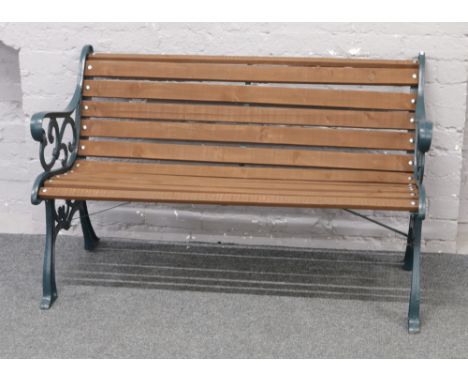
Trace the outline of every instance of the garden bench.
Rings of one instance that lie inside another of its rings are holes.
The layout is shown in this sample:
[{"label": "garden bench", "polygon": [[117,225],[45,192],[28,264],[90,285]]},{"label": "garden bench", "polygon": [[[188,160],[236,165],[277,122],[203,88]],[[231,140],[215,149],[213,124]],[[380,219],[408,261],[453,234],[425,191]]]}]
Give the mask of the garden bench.
[{"label": "garden bench", "polygon": [[[85,46],[82,52],[78,86],[66,111],[37,113],[31,119],[31,134],[40,144],[40,161],[45,171],[36,179],[32,192],[32,204],[45,201],[47,223],[41,308],[48,309],[57,297],[54,264],[54,248],[56,236],[61,229],[68,229],[75,211],[79,213],[86,249],[92,250],[98,241],[88,216],[86,200],[297,207],[403,211],[409,213],[409,227],[404,265],[412,274],[408,321],[409,332],[419,332],[421,224],[425,216],[425,194],[423,185],[424,155],[430,146],[433,125],[426,120],[424,105],[424,79],[425,57],[422,52],[416,60],[388,60],[276,57],[244,57],[122,54],[94,53],[91,46]],[[50,156],[45,155],[46,147],[53,148]],[[64,200],[59,208],[55,200]]]}]

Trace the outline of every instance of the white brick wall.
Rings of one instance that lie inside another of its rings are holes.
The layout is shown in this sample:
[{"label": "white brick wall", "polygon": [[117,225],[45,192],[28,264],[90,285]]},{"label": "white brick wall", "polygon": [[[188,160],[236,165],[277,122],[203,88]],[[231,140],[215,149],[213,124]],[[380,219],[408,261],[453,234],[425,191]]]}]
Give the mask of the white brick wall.
[{"label": "white brick wall", "polygon": [[[0,93],[0,232],[44,233],[43,208],[29,205],[29,194],[32,181],[41,169],[37,159],[38,147],[29,136],[29,117],[35,111],[64,108],[75,87],[79,53],[83,45],[91,43],[97,51],[199,54],[333,56],[341,57],[414,58],[420,50],[426,51],[428,63],[427,84],[427,111],[434,124],[434,141],[427,162],[426,186],[429,199],[428,219],[423,227],[426,251],[456,252],[468,252],[468,243],[462,232],[468,233],[468,145],[463,143],[467,114],[468,24],[377,24],[373,23],[283,24],[254,23],[250,24],[214,24],[157,23],[156,24],[0,24],[0,82],[2,86]],[[206,206],[159,206],[146,204],[124,206],[93,218],[96,229],[100,235],[152,239],[179,240],[196,240],[323,247],[402,250],[404,241],[396,235],[341,211],[332,210],[280,209]],[[383,221],[406,231],[407,215],[398,213],[371,213]],[[90,203],[90,209],[95,210],[109,204]],[[71,234],[80,234],[75,228]]]}]

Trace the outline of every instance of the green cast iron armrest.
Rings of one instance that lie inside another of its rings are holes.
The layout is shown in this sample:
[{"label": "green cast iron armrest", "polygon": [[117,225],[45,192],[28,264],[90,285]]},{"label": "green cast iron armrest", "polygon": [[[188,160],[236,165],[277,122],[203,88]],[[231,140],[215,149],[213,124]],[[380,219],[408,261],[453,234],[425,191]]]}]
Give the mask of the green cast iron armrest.
[{"label": "green cast iron armrest", "polygon": [[425,153],[430,149],[432,138],[432,132],[433,126],[432,122],[427,119],[425,111],[424,86],[425,84],[425,54],[423,52],[419,54],[419,80],[417,97],[416,102],[415,120],[416,126],[416,145],[414,167],[414,177],[418,185],[419,191],[419,209],[418,214],[423,218],[425,217],[426,209],[426,195],[423,183],[425,160]]},{"label": "green cast iron armrest", "polygon": [[[84,67],[87,55],[93,52],[93,47],[87,44],[82,50],[80,60],[80,68],[77,85],[73,96],[65,110],[56,112],[52,111],[35,113],[32,117],[30,126],[32,138],[40,143],[39,152],[39,156],[40,162],[44,170],[35,180],[31,195],[31,202],[38,205],[41,201],[38,197],[39,188],[43,185],[45,180],[55,175],[67,172],[73,165],[77,157],[81,116],[80,113],[80,105],[83,81]],[[52,156],[48,161],[45,157],[45,148],[49,145],[53,145]],[[66,130],[70,130],[72,134],[71,140],[66,143],[63,141]],[[48,123],[45,130],[43,126],[46,119]],[[56,164],[59,159],[61,161],[57,167]]]}]

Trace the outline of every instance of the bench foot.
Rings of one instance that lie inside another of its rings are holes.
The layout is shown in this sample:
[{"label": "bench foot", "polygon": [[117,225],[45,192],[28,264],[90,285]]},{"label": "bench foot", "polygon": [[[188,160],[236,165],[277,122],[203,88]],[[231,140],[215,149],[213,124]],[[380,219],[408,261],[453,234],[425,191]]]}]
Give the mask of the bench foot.
[{"label": "bench foot", "polygon": [[46,238],[44,258],[43,269],[43,295],[40,306],[41,309],[49,309],[58,296],[55,277],[55,247],[56,231],[54,215],[54,210],[55,208],[53,200],[45,200],[46,212]]},{"label": "bench foot", "polygon": [[43,295],[40,306],[41,309],[49,309],[58,297],[55,274],[55,244],[58,233],[61,229],[68,230],[71,225],[71,221],[75,212],[80,208],[81,202],[66,200],[65,205],[59,206],[57,210],[55,208],[55,200],[45,200],[46,216],[46,236],[43,269]]},{"label": "bench foot", "polygon": [[412,260],[411,264],[412,272],[411,287],[408,317],[408,330],[411,334],[420,332],[420,270],[421,266],[420,262],[421,252],[421,240],[422,218],[418,216],[414,216],[413,221],[413,226],[411,231],[412,251]]},{"label": "bench foot", "polygon": [[84,240],[84,246],[85,250],[91,251],[98,245],[99,239],[94,230],[91,223],[88,212],[87,207],[86,201],[81,201],[79,211],[81,224]]}]

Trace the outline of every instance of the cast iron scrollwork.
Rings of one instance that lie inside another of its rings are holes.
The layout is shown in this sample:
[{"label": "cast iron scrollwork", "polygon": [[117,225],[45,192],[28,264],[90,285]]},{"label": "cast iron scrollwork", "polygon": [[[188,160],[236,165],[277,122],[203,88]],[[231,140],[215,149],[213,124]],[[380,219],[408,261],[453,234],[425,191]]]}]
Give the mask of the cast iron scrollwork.
[{"label": "cast iron scrollwork", "polygon": [[62,229],[67,230],[70,228],[72,220],[74,215],[79,209],[82,202],[80,201],[76,201],[66,200],[64,205],[62,205],[57,208],[54,207],[52,212],[53,214],[53,218],[56,222],[55,229],[55,235]]},{"label": "cast iron scrollwork", "polygon": [[[48,138],[42,140],[40,147],[40,163],[45,171],[50,171],[55,165],[57,160],[62,156],[61,163],[62,167],[70,167],[70,163],[67,163],[74,153],[77,146],[78,136],[74,118],[70,115],[63,117],[60,125],[59,120],[60,116],[51,113],[47,116],[49,117],[49,122],[46,135],[43,136]],[[45,156],[45,149],[48,144],[55,144],[52,152],[52,156],[48,162]],[[64,143],[64,136],[67,129],[71,129],[72,136],[71,141]]]},{"label": "cast iron scrollwork", "polygon": [[[80,106],[83,82],[84,68],[87,56],[93,51],[92,47],[88,45],[83,48],[81,55],[81,68],[75,92],[69,104],[64,111],[58,112],[41,112],[33,115],[31,121],[31,134],[34,140],[40,142],[39,153],[39,158],[44,172],[37,177],[34,183],[31,198],[32,204],[38,204],[42,201],[38,197],[39,188],[42,187],[45,180],[51,177],[68,171],[73,165],[77,157],[80,125]],[[53,145],[52,153],[51,157],[46,159],[46,146]],[[66,131],[71,131],[72,137],[68,142],[64,142]],[[44,121],[48,121],[47,128],[43,127]]]}]

